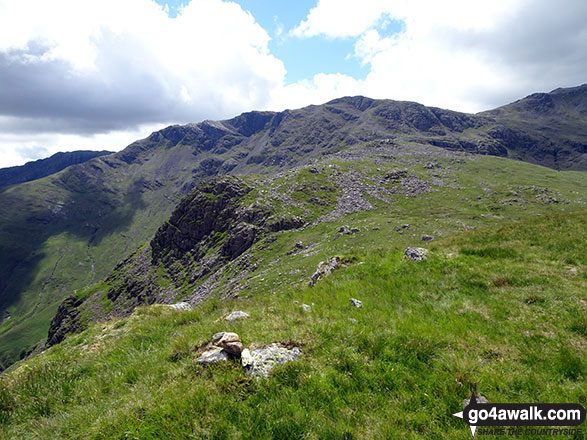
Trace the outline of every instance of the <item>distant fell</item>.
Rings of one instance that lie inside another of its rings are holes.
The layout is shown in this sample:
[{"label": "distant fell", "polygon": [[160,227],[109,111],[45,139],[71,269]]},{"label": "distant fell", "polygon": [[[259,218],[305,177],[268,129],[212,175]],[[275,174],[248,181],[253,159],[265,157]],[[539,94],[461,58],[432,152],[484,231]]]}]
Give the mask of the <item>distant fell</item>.
[{"label": "distant fell", "polygon": [[507,105],[478,114],[482,116],[490,117],[507,128],[503,134],[505,139],[510,139],[510,143],[515,146],[510,156],[513,158],[561,170],[587,170],[587,83],[576,87],[555,89],[549,93],[535,93]]},{"label": "distant fell", "polygon": [[72,165],[84,163],[91,159],[113,153],[109,151],[91,151],[80,150],[71,152],[59,152],[47,158],[29,162],[21,166],[15,166],[0,169],[0,187],[33,181],[56,173]]}]

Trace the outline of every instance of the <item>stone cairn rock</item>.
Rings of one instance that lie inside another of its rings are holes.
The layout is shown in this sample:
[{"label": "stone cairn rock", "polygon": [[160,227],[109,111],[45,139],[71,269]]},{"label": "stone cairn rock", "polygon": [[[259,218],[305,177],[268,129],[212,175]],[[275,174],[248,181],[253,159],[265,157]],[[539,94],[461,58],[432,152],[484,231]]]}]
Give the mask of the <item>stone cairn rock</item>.
[{"label": "stone cairn rock", "polygon": [[309,283],[309,286],[312,287],[321,279],[331,274],[335,270],[341,267],[342,263],[339,256],[335,256],[330,259],[326,261],[319,262],[317,269],[314,274],[313,274]]},{"label": "stone cairn rock", "polygon": [[274,343],[266,346],[251,350],[247,349],[243,350],[241,358],[241,363],[245,369],[246,373],[254,377],[261,378],[267,378],[270,372],[275,366],[284,364],[288,362],[296,360],[301,354],[301,350],[295,346],[291,348],[279,343]]},{"label": "stone cairn rock", "polygon": [[227,361],[230,359],[240,359],[246,373],[254,377],[261,378],[267,378],[270,372],[275,366],[284,364],[288,362],[296,360],[301,354],[300,348],[295,346],[288,346],[280,343],[276,343],[253,349],[245,348],[244,350],[238,334],[229,332],[220,332],[213,335],[209,343],[203,347],[203,351],[197,361],[199,364],[209,365]]},{"label": "stone cairn rock", "polygon": [[428,255],[428,250],[424,248],[414,247],[408,247],[405,251],[403,256],[402,261],[407,259],[414,262],[418,262],[426,260]]},{"label": "stone cairn rock", "polygon": [[229,332],[220,332],[213,335],[211,341],[204,347],[204,351],[196,361],[202,364],[214,364],[220,362],[226,361],[233,358],[241,358],[242,344],[238,334]]}]

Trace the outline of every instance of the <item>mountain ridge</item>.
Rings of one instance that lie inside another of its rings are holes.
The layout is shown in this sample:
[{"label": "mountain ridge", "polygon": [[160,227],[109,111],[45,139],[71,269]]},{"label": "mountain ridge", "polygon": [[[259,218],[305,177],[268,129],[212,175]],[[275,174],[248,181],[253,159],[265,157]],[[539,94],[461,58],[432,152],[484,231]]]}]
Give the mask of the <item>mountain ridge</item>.
[{"label": "mountain ridge", "polygon": [[47,158],[30,161],[23,165],[19,166],[0,168],[0,187],[23,183],[42,178],[58,172],[72,165],[80,164],[96,157],[112,154],[112,152],[104,150],[100,151],[82,150],[67,152],[59,152]]},{"label": "mountain ridge", "polygon": [[[97,158],[36,181],[9,187],[0,192],[0,203],[9,208],[0,213],[0,245],[5,252],[0,257],[0,304],[4,319],[0,329],[0,350],[7,362],[12,362],[22,349],[43,338],[60,302],[74,290],[82,289],[107,276],[113,267],[150,239],[178,203],[203,180],[218,175],[269,175],[304,166],[336,154],[363,157],[352,148],[361,149],[382,140],[398,148],[440,148],[447,151],[506,157],[524,157],[533,162],[556,163],[552,138],[545,144],[544,137],[535,126],[518,122],[508,125],[503,116],[473,115],[427,107],[416,103],[345,96],[322,105],[280,112],[249,112],[224,121],[169,126],[133,143],[121,152]],[[559,164],[572,164],[586,142],[582,130],[578,128],[577,151],[567,149],[566,162],[559,160]],[[562,136],[565,142],[573,139]]]}]

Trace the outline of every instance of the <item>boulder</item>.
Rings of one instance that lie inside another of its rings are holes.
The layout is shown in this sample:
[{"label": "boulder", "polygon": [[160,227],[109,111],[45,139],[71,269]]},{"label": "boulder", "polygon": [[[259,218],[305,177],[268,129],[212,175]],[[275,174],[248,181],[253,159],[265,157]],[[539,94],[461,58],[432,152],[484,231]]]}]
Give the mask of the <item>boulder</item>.
[{"label": "boulder", "polygon": [[270,372],[275,366],[284,364],[288,362],[296,360],[301,354],[301,350],[297,347],[288,348],[288,347],[278,343],[274,343],[267,346],[251,350],[249,359],[249,354],[247,354],[247,364],[245,368],[246,373],[254,377],[260,378],[261,377],[267,378]]},{"label": "boulder", "polygon": [[214,364],[220,362],[224,362],[228,360],[230,356],[228,352],[223,349],[219,347],[215,347],[202,353],[200,357],[197,360],[198,363],[205,364]]},{"label": "boulder", "polygon": [[423,241],[431,241],[435,239],[435,237],[430,235],[424,234],[422,234],[421,239]]},{"label": "boulder", "polygon": [[234,311],[227,315],[224,319],[227,321],[234,321],[242,319],[245,319],[249,317],[249,314],[245,312],[238,310],[239,311]]},{"label": "boulder", "polygon": [[218,362],[225,361],[231,358],[241,358],[242,346],[238,334],[230,332],[220,332],[213,335],[210,342],[205,347],[204,351],[197,360],[197,362],[205,364],[213,364]]},{"label": "boulder", "polygon": [[404,255],[402,260],[403,260],[407,259],[414,262],[418,262],[423,261],[427,259],[428,251],[428,250],[424,248],[414,247],[409,247],[405,250]]},{"label": "boulder", "polygon": [[192,307],[189,303],[185,302],[177,302],[179,303],[171,304],[170,307],[172,308],[179,311],[188,311],[192,309]]},{"label": "boulder", "polygon": [[344,234],[346,235],[350,235],[352,234],[351,230],[348,225],[344,225],[339,228],[338,233]]},{"label": "boulder", "polygon": [[238,334],[230,332],[221,332],[213,335],[211,342],[214,346],[222,348],[225,351],[232,356],[237,358],[241,356],[242,348],[242,344],[238,335]]},{"label": "boulder", "polygon": [[330,275],[331,272],[341,267],[341,260],[339,256],[335,256],[330,259],[326,261],[319,262],[317,269],[314,274],[313,274],[309,283],[309,286],[312,287],[316,284],[318,280],[326,276]]}]

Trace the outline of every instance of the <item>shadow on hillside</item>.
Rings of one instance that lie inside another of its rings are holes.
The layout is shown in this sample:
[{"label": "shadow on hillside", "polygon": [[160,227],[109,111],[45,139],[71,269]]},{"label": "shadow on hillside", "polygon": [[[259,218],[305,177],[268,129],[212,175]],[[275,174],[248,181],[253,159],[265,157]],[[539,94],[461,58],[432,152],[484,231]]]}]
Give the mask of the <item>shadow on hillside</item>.
[{"label": "shadow on hillside", "polygon": [[[47,241],[52,237],[66,232],[93,247],[98,246],[104,238],[115,232],[125,230],[131,223],[136,212],[143,209],[147,206],[143,198],[144,192],[152,190],[144,179],[135,179],[126,190],[114,190],[106,186],[101,179],[90,179],[82,175],[82,170],[76,169],[66,173],[50,183],[67,190],[68,198],[56,204],[54,200],[40,200],[38,206],[31,207],[26,193],[16,194],[0,193],[0,203],[10,207],[13,215],[8,217],[0,234],[0,244],[2,251],[0,258],[0,312],[21,301],[23,292],[28,292],[32,295],[38,295],[44,281],[39,280],[40,271],[47,270],[41,264],[45,256],[40,250]],[[63,297],[73,292],[61,292]],[[24,242],[21,237],[28,237]]]}]

